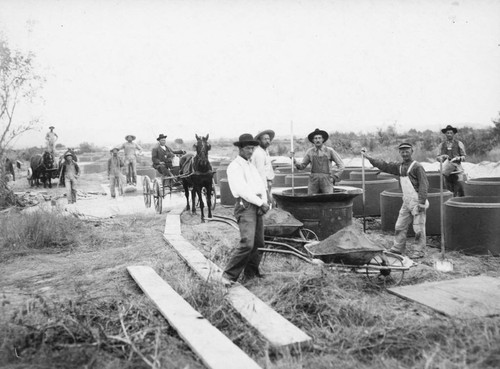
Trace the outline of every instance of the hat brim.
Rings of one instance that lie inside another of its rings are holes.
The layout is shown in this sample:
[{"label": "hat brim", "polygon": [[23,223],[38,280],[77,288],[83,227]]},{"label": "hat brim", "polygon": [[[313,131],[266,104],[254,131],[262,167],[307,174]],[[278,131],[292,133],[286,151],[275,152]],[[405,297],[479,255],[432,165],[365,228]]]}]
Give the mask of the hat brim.
[{"label": "hat brim", "polygon": [[458,131],[457,129],[453,127],[454,128],[445,128],[440,131],[444,134],[448,131],[451,130],[455,133],[459,132]]},{"label": "hat brim", "polygon": [[165,139],[168,137],[166,136],[159,136],[157,139],[157,141],[160,141],[161,139]]},{"label": "hat brim", "polygon": [[251,140],[253,141],[241,141],[233,142],[233,145],[238,147],[241,148],[247,146],[258,146],[259,144],[259,142],[257,141]]},{"label": "hat brim", "polygon": [[268,134],[270,137],[271,142],[273,140],[275,136],[275,132],[272,130],[265,130],[263,131],[258,133],[254,138],[255,140],[259,140],[263,135]]},{"label": "hat brim", "polygon": [[327,132],[322,130],[318,130],[318,131],[311,132],[308,136],[308,140],[312,143],[313,143],[314,136],[318,135],[318,134],[322,135],[325,143],[328,140],[329,136]]},{"label": "hat brim", "polygon": [[50,126],[49,129],[54,129],[55,127],[54,126]]},{"label": "hat brim", "polygon": [[136,136],[132,135],[129,135],[125,136],[126,141],[128,138],[128,137],[132,137],[132,140],[135,140],[136,138]]}]

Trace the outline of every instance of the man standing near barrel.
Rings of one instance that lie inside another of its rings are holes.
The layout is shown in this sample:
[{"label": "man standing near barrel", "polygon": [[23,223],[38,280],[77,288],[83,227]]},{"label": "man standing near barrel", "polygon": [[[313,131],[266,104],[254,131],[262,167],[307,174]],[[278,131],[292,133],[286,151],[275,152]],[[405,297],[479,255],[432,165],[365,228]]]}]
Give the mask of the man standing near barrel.
[{"label": "man standing near barrel", "polygon": [[260,143],[254,150],[251,159],[252,164],[254,164],[258,171],[267,190],[269,204],[272,201],[271,192],[272,183],[275,176],[274,171],[272,167],[271,160],[268,150],[271,143],[275,136],[275,132],[272,130],[266,130],[257,134],[254,139]]},{"label": "man standing near barrel", "polygon": [[[308,135],[309,141],[315,146],[307,150],[301,163],[299,165],[293,158],[295,166],[299,170],[305,169],[311,162],[311,173],[308,185],[308,195],[321,194],[319,193],[329,194],[333,193],[333,187],[336,182],[340,181],[340,177],[345,167],[340,155],[333,149],[323,144],[328,140],[329,136],[327,132],[323,130],[317,129]],[[331,161],[337,165],[336,171],[331,168]]]},{"label": "man standing near barrel", "polygon": [[259,270],[261,256],[257,248],[264,247],[264,229],[263,216],[269,209],[266,188],[257,169],[250,160],[255,147],[260,143],[255,140],[251,134],[242,134],[234,145],[239,148],[239,155],[229,165],[227,169],[228,184],[233,195],[236,200],[234,215],[238,223],[240,234],[240,243],[233,251],[223,273],[223,283],[227,286],[237,281],[242,271],[246,280],[262,276]]},{"label": "man standing near barrel", "polygon": [[394,244],[389,251],[399,254],[406,254],[406,242],[408,225],[413,222],[413,227],[415,234],[415,240],[416,244],[413,249],[413,252],[408,255],[411,258],[420,258],[425,255],[426,245],[426,209],[430,206],[427,198],[429,185],[426,173],[422,165],[416,161],[412,159],[413,147],[410,143],[401,143],[398,148],[403,161],[402,163],[393,162],[389,163],[382,160],[373,158],[368,155],[365,148],[362,149],[362,153],[370,162],[374,166],[387,173],[399,176],[400,181],[403,194],[403,203],[399,212],[395,227],[395,237]]},{"label": "man standing near barrel", "polygon": [[455,138],[455,134],[459,131],[457,128],[448,125],[440,131],[445,135],[445,140],[438,147],[437,160],[441,162],[448,160],[447,164],[443,170],[442,174],[444,178],[446,188],[451,192],[452,192],[454,197],[460,197],[464,196],[464,178],[465,176],[463,168],[461,164],[465,159],[466,153],[464,144]]}]

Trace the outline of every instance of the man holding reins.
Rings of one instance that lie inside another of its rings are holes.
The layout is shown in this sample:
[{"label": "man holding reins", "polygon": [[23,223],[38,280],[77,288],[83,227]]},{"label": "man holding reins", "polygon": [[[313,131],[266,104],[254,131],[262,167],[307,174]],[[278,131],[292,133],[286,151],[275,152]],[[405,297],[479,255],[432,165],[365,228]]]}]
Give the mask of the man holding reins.
[{"label": "man holding reins", "polygon": [[[308,135],[308,140],[315,146],[307,150],[301,163],[299,165],[293,158],[293,163],[298,170],[302,170],[311,164],[311,172],[308,185],[308,195],[319,194],[329,194],[333,193],[334,184],[340,180],[340,176],[345,167],[340,155],[333,149],[323,144],[328,140],[329,136],[327,132],[323,130],[317,129]],[[331,168],[331,162],[335,163],[337,167],[336,169]]]},{"label": "man holding reins", "polygon": [[395,227],[395,236],[394,243],[390,251],[399,254],[406,254],[406,242],[408,225],[413,222],[413,229],[415,233],[415,245],[412,253],[408,256],[411,258],[419,258],[425,256],[426,244],[426,209],[430,206],[427,198],[429,185],[426,173],[422,165],[416,161],[412,159],[413,147],[410,143],[404,143],[398,145],[399,153],[403,160],[402,162],[393,162],[389,163],[379,159],[372,158],[367,152],[365,148],[362,149],[362,153],[370,162],[374,166],[387,173],[399,176],[400,181],[403,194],[403,203],[399,212]]}]

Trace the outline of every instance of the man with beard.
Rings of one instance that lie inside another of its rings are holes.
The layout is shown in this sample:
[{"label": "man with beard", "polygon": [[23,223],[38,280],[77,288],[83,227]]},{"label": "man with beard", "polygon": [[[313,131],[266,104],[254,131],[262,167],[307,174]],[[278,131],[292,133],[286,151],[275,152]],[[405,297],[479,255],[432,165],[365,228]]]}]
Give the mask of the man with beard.
[{"label": "man with beard", "polygon": [[268,196],[268,203],[271,203],[271,189],[273,181],[275,175],[272,167],[271,160],[268,150],[271,143],[275,136],[275,132],[272,130],[266,130],[257,134],[254,139],[259,142],[259,146],[254,149],[251,159],[251,163],[254,164],[258,171],[266,188]]},{"label": "man with beard", "polygon": [[455,138],[455,134],[458,132],[457,128],[448,125],[440,131],[445,135],[446,140],[438,145],[438,153],[437,160],[441,162],[448,160],[450,170],[443,174],[446,187],[451,193],[452,191],[454,197],[460,197],[464,196],[464,178],[465,176],[463,168],[461,164],[465,159],[466,153],[464,144]]}]

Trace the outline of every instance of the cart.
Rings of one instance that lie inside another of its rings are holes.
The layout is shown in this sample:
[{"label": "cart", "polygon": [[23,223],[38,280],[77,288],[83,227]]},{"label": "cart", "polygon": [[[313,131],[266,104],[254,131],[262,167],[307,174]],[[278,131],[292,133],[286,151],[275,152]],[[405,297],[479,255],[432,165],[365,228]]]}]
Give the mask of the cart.
[{"label": "cart", "polygon": [[392,286],[400,284],[404,277],[404,273],[409,270],[409,267],[404,265],[404,257],[400,255],[389,252],[383,249],[377,250],[356,250],[341,252],[322,253],[314,250],[315,245],[319,242],[312,242],[303,246],[312,258],[321,260],[328,267],[339,270],[348,271],[365,274],[371,283],[381,286]]},{"label": "cart", "polygon": [[[149,176],[145,175],[142,182],[145,207],[150,208],[153,201],[155,209],[158,214],[162,214],[163,201],[168,193],[171,199],[172,193],[179,192],[184,192],[182,180],[183,178],[187,178],[195,174],[179,174],[180,167],[176,166],[171,169],[172,176],[165,176],[156,170],[156,176],[153,180]],[[213,181],[212,186],[212,210],[214,210],[216,206],[216,201],[215,184]],[[202,195],[206,197],[206,189],[202,188]],[[199,199],[198,204],[199,206]]]}]

